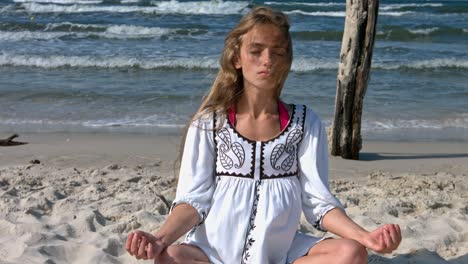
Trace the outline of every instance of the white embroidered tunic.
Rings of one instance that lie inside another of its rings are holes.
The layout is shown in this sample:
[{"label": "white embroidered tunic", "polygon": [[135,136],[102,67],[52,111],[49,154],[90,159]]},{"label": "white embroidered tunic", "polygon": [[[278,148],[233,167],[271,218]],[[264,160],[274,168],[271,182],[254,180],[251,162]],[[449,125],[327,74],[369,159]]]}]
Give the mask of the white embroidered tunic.
[{"label": "white embroidered tunic", "polygon": [[200,215],[200,223],[188,233],[185,242],[199,247],[208,257],[211,263],[237,264],[242,263],[264,264],[289,263],[302,256],[321,239],[297,232],[301,211],[305,214],[306,219],[318,229],[322,229],[321,220],[326,213],[336,207],[342,207],[338,200],[330,193],[328,186],[328,165],[327,136],[322,123],[317,115],[302,105],[294,105],[288,124],[279,135],[268,141],[252,141],[239,134],[227,118],[216,114],[196,120],[189,128],[185,143],[176,197],[173,207],[181,203],[186,203],[194,207]]}]

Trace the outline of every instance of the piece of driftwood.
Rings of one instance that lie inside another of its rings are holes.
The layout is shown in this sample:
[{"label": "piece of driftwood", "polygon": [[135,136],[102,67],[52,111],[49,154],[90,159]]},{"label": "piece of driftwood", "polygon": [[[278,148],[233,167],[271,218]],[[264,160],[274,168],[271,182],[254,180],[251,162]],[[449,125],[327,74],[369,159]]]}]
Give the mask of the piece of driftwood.
[{"label": "piece of driftwood", "polygon": [[340,156],[346,159],[359,159],[359,152],[362,146],[361,131],[361,120],[364,96],[366,92],[370,70],[377,23],[379,0],[346,0],[346,17],[337,78],[337,88],[335,104],[335,117],[331,128],[330,143],[331,154],[335,156]]},{"label": "piece of driftwood", "polygon": [[13,135],[5,139],[0,139],[0,146],[14,146],[27,144],[26,142],[22,142],[14,141],[12,140],[20,136],[16,135],[18,134],[13,134]]},{"label": "piece of driftwood", "polygon": [[168,211],[169,212],[171,208],[171,205],[167,200],[162,194],[156,194],[157,197],[160,198],[160,199],[165,205]]}]

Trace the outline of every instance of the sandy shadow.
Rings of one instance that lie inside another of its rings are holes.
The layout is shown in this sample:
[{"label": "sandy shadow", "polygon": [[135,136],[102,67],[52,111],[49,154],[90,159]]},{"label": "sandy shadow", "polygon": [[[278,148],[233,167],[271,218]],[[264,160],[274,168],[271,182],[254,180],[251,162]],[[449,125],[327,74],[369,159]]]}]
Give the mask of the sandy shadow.
[{"label": "sandy shadow", "polygon": [[426,249],[420,249],[410,253],[398,255],[392,258],[387,258],[382,256],[376,255],[370,255],[368,259],[368,264],[467,264],[468,258],[468,254],[459,257],[454,259],[446,260],[439,256],[436,252],[430,251]]},{"label": "sandy shadow", "polygon": [[422,159],[435,159],[442,158],[440,159],[451,158],[468,158],[468,153],[458,153],[454,154],[444,153],[427,153],[429,154],[414,153],[372,153],[364,152],[359,154],[360,160],[362,161],[366,161],[389,160],[399,160]]},{"label": "sandy shadow", "polygon": [[455,258],[451,260],[450,259],[450,263],[457,264],[468,264],[468,254],[466,254],[466,255],[458,257],[459,258]]}]

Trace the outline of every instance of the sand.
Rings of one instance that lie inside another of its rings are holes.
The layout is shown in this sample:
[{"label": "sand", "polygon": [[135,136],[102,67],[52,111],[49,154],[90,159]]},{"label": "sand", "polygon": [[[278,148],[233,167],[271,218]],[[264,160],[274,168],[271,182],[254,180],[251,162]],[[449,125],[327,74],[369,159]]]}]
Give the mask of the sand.
[{"label": "sand", "polygon": [[[146,263],[134,259],[124,251],[124,245],[128,232],[135,229],[150,231],[157,230],[167,216],[168,206],[175,196],[174,161],[177,156],[178,138],[174,136],[135,134],[131,135],[113,134],[22,134],[19,140],[30,142],[26,146],[0,147],[0,263]],[[468,143],[452,142],[428,143],[401,142],[365,142],[360,161],[351,161],[331,157],[330,168],[330,184],[332,192],[341,200],[350,216],[369,231],[383,223],[398,223],[402,228],[403,240],[399,249],[392,254],[380,255],[370,252],[369,263],[425,263],[468,263]],[[326,235],[315,230],[307,222],[302,220],[300,230],[318,235]],[[3,134],[0,138],[10,136]]]}]

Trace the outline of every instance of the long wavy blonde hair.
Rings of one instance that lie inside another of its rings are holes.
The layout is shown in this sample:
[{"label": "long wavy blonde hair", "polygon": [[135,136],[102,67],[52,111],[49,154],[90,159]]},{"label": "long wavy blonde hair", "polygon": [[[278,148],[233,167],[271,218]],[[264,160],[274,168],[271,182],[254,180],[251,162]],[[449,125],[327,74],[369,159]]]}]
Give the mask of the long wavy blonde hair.
[{"label": "long wavy blonde hair", "polygon": [[226,112],[231,106],[236,104],[238,99],[243,92],[243,79],[242,70],[235,68],[234,63],[235,59],[240,57],[240,50],[242,43],[242,37],[248,32],[258,25],[271,24],[278,27],[283,32],[288,42],[288,53],[287,64],[277,82],[276,93],[278,99],[291,66],[292,60],[292,43],[289,31],[290,26],[289,21],[287,16],[281,12],[273,10],[271,7],[259,6],[252,9],[247,15],[243,17],[235,28],[229,33],[225,39],[223,52],[220,59],[220,69],[217,74],[216,78],[207,96],[205,96],[199,108],[192,118],[192,121],[204,114],[218,112]]},{"label": "long wavy blonde hair", "polygon": [[[180,148],[179,157],[175,164],[174,169],[178,169],[183,153],[187,130],[190,125],[195,120],[203,115],[217,112],[226,113],[230,107],[236,104],[243,91],[243,77],[241,69],[236,69],[234,65],[234,60],[240,57],[240,50],[242,43],[242,37],[256,26],[259,25],[271,24],[278,27],[283,32],[288,43],[288,50],[286,64],[277,80],[277,85],[275,93],[278,99],[289,72],[292,63],[293,53],[291,37],[289,31],[290,26],[288,17],[282,12],[273,10],[272,8],[264,6],[257,6],[244,16],[233,30],[229,32],[224,42],[224,48],[220,60],[220,67],[215,80],[208,94],[204,97],[200,106],[191,119],[186,127],[182,137]],[[224,114],[221,118],[225,118]]]}]

